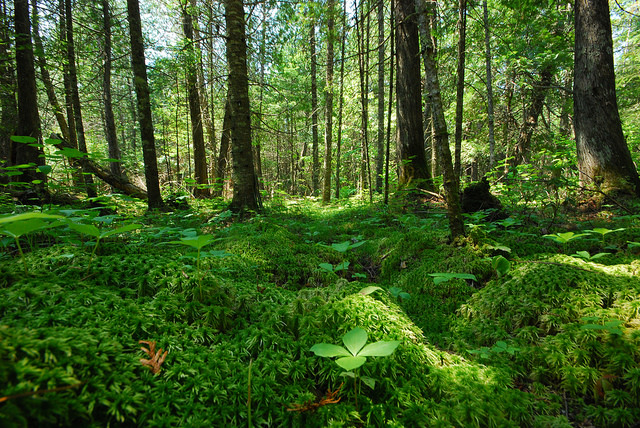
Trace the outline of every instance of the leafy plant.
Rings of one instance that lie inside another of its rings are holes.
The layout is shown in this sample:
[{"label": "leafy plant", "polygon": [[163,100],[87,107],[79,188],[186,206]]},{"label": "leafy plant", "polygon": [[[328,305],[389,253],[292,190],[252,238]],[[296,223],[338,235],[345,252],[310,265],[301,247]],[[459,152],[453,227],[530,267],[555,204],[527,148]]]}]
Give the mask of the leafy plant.
[{"label": "leafy plant", "polygon": [[496,271],[499,278],[507,274],[511,268],[511,263],[503,256],[499,255],[495,256],[491,259],[492,264],[492,268]]},{"label": "leafy plant", "polygon": [[411,297],[410,294],[404,291],[399,287],[394,286],[389,288],[389,291],[392,295],[394,297],[397,299],[407,300]]},{"label": "leafy plant", "polygon": [[145,344],[149,348],[141,347],[141,350],[147,354],[149,358],[144,360],[144,358],[139,360],[142,365],[148,366],[153,374],[157,374],[160,372],[162,364],[163,364],[168,354],[168,350],[163,352],[163,348],[155,349],[156,345],[156,341],[148,341],[140,340],[138,344]]},{"label": "leafy plant", "polygon": [[606,256],[610,255],[610,253],[597,253],[593,255],[592,255],[587,251],[577,251],[576,253],[572,255],[574,257],[581,258],[588,261],[593,261]]},{"label": "leafy plant", "polygon": [[586,232],[590,232],[601,236],[601,241],[603,248],[605,245],[605,235],[611,233],[625,230],[625,228],[620,228],[612,230],[607,228],[595,228],[590,230],[586,230]]},{"label": "leafy plant", "polygon": [[485,359],[489,358],[494,354],[506,353],[510,355],[514,355],[520,348],[509,345],[504,341],[497,341],[492,348],[487,347],[483,347],[479,349],[472,350],[468,350],[469,353],[478,355],[481,358]]},{"label": "leafy plant", "polygon": [[429,274],[433,279],[435,286],[445,282],[449,281],[453,279],[460,279],[477,281],[476,276],[472,274],[458,273],[433,273]]},{"label": "leafy plant", "polygon": [[[368,338],[367,332],[361,328],[356,327],[344,335],[342,339],[345,347],[324,343],[314,344],[310,350],[315,353],[316,356],[329,358],[338,357],[335,361],[337,365],[346,370],[342,375],[354,378],[354,387],[356,406],[359,387],[358,379],[359,380],[357,369],[361,367],[366,361],[366,357],[379,357],[388,356],[393,353],[400,343],[399,341],[380,341],[366,345]],[[375,379],[364,376],[360,378],[367,386],[373,389],[375,386]]]},{"label": "leafy plant", "polygon": [[573,240],[585,236],[589,234],[585,233],[565,232],[561,233],[549,234],[543,235],[544,237],[549,238],[558,243],[563,245]]}]

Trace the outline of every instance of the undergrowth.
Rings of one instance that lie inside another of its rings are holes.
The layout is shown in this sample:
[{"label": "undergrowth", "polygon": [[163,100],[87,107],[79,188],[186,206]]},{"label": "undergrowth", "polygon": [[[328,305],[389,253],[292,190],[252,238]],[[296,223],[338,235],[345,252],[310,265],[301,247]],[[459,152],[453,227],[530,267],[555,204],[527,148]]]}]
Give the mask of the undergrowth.
[{"label": "undergrowth", "polygon": [[[588,233],[562,245],[542,236],[565,231],[564,224],[546,225],[529,215],[491,223],[478,216],[467,219],[471,237],[455,248],[447,243],[446,217],[435,209],[419,215],[356,204],[321,207],[303,200],[289,206],[281,202],[266,213],[241,224],[207,206],[174,214],[116,216],[100,224],[101,232],[136,223],[144,227],[102,239],[99,246],[67,223],[98,224],[94,212],[51,209],[61,223],[21,237],[27,273],[12,240],[4,240],[0,263],[0,425],[4,427],[41,426],[244,426],[348,426],[632,426],[640,417],[640,289],[638,252],[633,244],[640,241],[637,216],[573,222],[577,232],[607,227],[613,232],[605,237]],[[359,371],[376,381],[374,388],[357,389],[332,360],[315,356],[310,350],[315,343],[339,344],[343,335],[357,327],[367,331],[370,342],[400,341],[398,348],[388,357],[369,357]],[[148,341],[168,352],[155,373],[139,360],[147,357],[138,341]],[[212,235],[200,252],[170,242],[201,235]],[[433,273],[458,274],[435,280]],[[497,270],[496,256],[506,259]],[[588,258],[606,251],[607,257]]]}]

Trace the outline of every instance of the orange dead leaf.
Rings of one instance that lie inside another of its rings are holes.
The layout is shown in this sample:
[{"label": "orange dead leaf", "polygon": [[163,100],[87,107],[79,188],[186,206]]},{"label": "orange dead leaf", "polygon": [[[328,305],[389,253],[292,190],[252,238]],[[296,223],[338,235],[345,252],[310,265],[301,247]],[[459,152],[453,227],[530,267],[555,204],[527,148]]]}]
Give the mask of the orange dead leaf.
[{"label": "orange dead leaf", "polygon": [[168,351],[163,352],[162,348],[158,349],[158,351],[155,350],[156,345],[156,341],[148,341],[140,340],[139,343],[141,344],[145,344],[150,348],[141,347],[141,350],[145,352],[151,358],[147,359],[140,359],[139,361],[145,366],[149,367],[153,374],[158,374],[165,359],[168,353]]},{"label": "orange dead leaf", "polygon": [[335,391],[328,390],[328,391],[324,398],[322,398],[317,401],[310,400],[302,404],[295,403],[291,405],[292,407],[287,409],[288,411],[303,412],[310,411],[314,411],[323,406],[330,404],[334,404],[340,402],[340,397],[336,398],[336,397],[343,385],[342,383]]}]

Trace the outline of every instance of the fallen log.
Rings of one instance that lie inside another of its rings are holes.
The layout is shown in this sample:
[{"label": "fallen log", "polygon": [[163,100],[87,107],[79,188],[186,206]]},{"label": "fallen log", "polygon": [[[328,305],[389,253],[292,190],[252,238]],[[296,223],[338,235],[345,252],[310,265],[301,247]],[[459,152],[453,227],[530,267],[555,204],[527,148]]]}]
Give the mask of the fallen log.
[{"label": "fallen log", "polygon": [[60,150],[69,160],[72,165],[80,168],[84,172],[93,174],[98,178],[124,194],[147,201],[148,197],[146,190],[130,182],[126,175],[118,176],[113,174],[107,169],[101,166],[89,158],[87,153],[81,152],[60,136],[56,134],[52,134],[50,139],[46,141],[50,143]]}]

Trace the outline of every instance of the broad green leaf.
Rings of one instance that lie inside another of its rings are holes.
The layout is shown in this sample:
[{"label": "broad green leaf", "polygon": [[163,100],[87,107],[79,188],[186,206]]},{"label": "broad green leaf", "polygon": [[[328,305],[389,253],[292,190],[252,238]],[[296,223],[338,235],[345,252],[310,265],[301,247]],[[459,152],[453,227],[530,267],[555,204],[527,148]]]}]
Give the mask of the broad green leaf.
[{"label": "broad green leaf", "polygon": [[31,219],[37,218],[38,219],[55,219],[62,218],[62,216],[45,214],[37,212],[31,212],[27,213],[23,213],[8,216],[0,217],[0,224]]},{"label": "broad green leaf", "polygon": [[348,377],[355,379],[355,373],[350,371],[348,372],[343,372],[339,375],[341,376]]},{"label": "broad green leaf", "polygon": [[345,270],[349,267],[350,263],[349,261],[345,261],[335,266],[334,271],[335,272]]},{"label": "broad green leaf", "polygon": [[52,170],[52,166],[48,165],[42,165],[37,167],[38,171],[46,175],[47,174],[49,174]]},{"label": "broad green leaf", "polygon": [[52,227],[52,225],[40,219],[36,218],[32,218],[32,219],[16,222],[5,224],[0,228],[0,233],[16,238],[38,230],[42,230],[47,228]]},{"label": "broad green leaf", "polygon": [[346,242],[339,243],[335,243],[331,245],[332,248],[337,251],[341,253],[342,253],[346,252],[349,248],[350,246],[350,242],[348,241],[344,241]]},{"label": "broad green leaf", "polygon": [[92,236],[96,238],[100,238],[101,234],[100,230],[96,226],[88,224],[77,223],[72,221],[68,223],[69,227],[79,233]]},{"label": "broad green leaf", "polygon": [[379,357],[391,355],[393,353],[400,343],[399,341],[379,341],[367,345],[356,355],[361,356],[366,356]]},{"label": "broad green leaf", "polygon": [[587,260],[589,260],[591,257],[589,253],[590,252],[585,251],[578,251],[573,255]]},{"label": "broad green leaf", "polygon": [[606,253],[606,252],[604,253],[598,253],[591,256],[591,260],[595,260],[603,257],[611,255],[611,253]]},{"label": "broad green leaf", "polygon": [[375,389],[375,379],[371,378],[367,376],[362,376],[361,378],[362,382],[370,388],[373,389]]},{"label": "broad green leaf", "polygon": [[317,266],[320,268],[329,272],[334,272],[334,268],[332,264],[328,263],[321,263]]},{"label": "broad green leaf", "polygon": [[312,346],[310,350],[315,353],[316,356],[325,357],[350,356],[350,353],[344,348],[340,346],[336,345],[323,343],[319,343]]},{"label": "broad green leaf", "polygon": [[363,240],[350,245],[351,250],[352,249],[357,248],[362,245],[366,243],[368,241],[364,240]]},{"label": "broad green leaf", "polygon": [[33,137],[29,136],[11,136],[10,139],[15,142],[28,144],[37,142],[37,139]]},{"label": "broad green leaf", "polygon": [[186,237],[182,238],[178,241],[169,241],[169,243],[182,245],[189,246],[198,250],[211,243],[217,239],[212,235],[200,235],[193,237]]},{"label": "broad green leaf", "polygon": [[547,237],[554,240],[555,242],[563,244],[568,242],[571,240],[578,238],[579,237],[586,236],[589,234],[583,233],[577,234],[573,232],[566,232],[564,233],[560,233],[543,235],[543,237]]},{"label": "broad green leaf", "polygon": [[142,227],[144,227],[140,224],[129,224],[115,229],[104,232],[100,235],[100,239],[105,238],[116,234],[123,233],[141,228]]},{"label": "broad green leaf", "polygon": [[497,272],[499,276],[501,276],[505,274],[510,270],[511,266],[510,262],[504,257],[502,256],[497,256],[493,258],[492,262],[492,266]]},{"label": "broad green leaf", "polygon": [[428,275],[433,277],[434,283],[437,285],[441,283],[446,282],[452,279],[468,279],[472,280],[477,281],[476,277],[472,274],[456,273],[433,273]]},{"label": "broad green leaf", "polygon": [[620,228],[613,230],[606,228],[595,228],[591,230],[588,230],[588,232],[593,232],[601,235],[605,235],[609,233],[626,230],[624,229],[626,228]]},{"label": "broad green leaf", "polygon": [[336,360],[336,363],[342,368],[349,371],[354,370],[358,368],[363,365],[366,361],[366,357],[354,356],[347,357],[343,357]]},{"label": "broad green leaf", "polygon": [[358,355],[358,352],[363,348],[367,341],[368,336],[365,330],[359,327],[357,327],[346,333],[343,337],[343,342],[348,350],[350,351],[353,356]]},{"label": "broad green leaf", "polygon": [[376,291],[381,290],[381,287],[375,286],[369,286],[360,290],[358,294],[365,295],[365,296],[371,294]]}]

